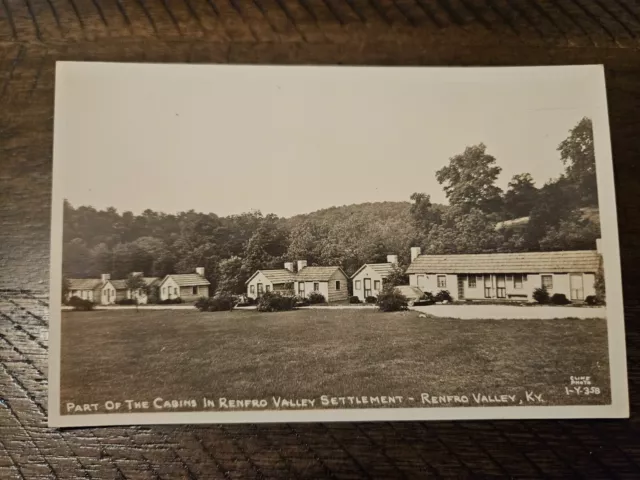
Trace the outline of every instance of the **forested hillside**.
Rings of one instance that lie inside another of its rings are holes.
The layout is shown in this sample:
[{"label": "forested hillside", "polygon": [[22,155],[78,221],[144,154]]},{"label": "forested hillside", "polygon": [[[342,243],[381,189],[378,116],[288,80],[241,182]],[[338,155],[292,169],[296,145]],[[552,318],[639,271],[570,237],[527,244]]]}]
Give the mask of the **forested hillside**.
[{"label": "forested hillside", "polygon": [[[449,205],[431,204],[429,193],[407,193],[407,202],[382,202],[333,207],[284,219],[268,213],[252,212],[225,217],[191,211],[175,215],[147,210],[140,215],[108,209],[100,211],[88,206],[75,206],[65,203],[63,273],[70,277],[94,277],[109,272],[113,278],[125,278],[131,271],[141,271],[148,275],[159,276],[175,272],[191,272],[196,266],[204,266],[214,289],[241,292],[248,276],[258,268],[281,268],[283,262],[305,259],[312,265],[341,265],[349,275],[364,263],[385,261],[387,254],[398,254],[402,263],[408,263],[410,246],[421,246],[424,254],[593,249],[599,234],[593,137],[591,121],[584,117],[569,133],[568,138],[558,146],[558,162],[565,164],[564,174],[542,186],[536,186],[528,173],[524,172],[512,178],[505,192],[495,185],[500,171],[499,160],[488,154],[484,144],[468,146],[464,152],[442,161],[443,166],[435,175],[446,194]],[[495,228],[498,223],[526,216],[527,220],[515,228]]]}]

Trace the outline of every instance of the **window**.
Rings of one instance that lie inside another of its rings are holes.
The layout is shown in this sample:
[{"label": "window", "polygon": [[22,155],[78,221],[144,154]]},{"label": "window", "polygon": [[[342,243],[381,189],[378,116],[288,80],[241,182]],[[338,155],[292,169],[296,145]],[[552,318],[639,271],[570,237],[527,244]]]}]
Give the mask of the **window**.
[{"label": "window", "polygon": [[380,289],[380,281],[378,280],[374,280],[374,290],[375,290],[379,291]]},{"label": "window", "polygon": [[270,292],[271,290],[271,285],[266,285],[265,288],[266,288],[266,292]]},{"label": "window", "polygon": [[336,290],[340,290],[341,288],[341,283],[340,281],[336,281],[335,288],[336,286]]},{"label": "window", "polygon": [[468,277],[468,287],[471,288],[476,288],[476,277],[472,275]]},{"label": "window", "polygon": [[444,275],[438,275],[437,278],[437,287],[440,288],[446,288],[446,276]]},{"label": "window", "polygon": [[317,282],[315,282],[313,286],[313,290],[316,292],[320,291],[319,290],[319,283]]},{"label": "window", "polygon": [[361,280],[356,280],[355,283],[355,288],[356,290],[360,290],[361,288]]},{"label": "window", "polygon": [[305,283],[303,282],[299,282],[298,285],[298,291],[300,296],[303,297],[305,296]]},{"label": "window", "polygon": [[174,287],[174,295],[178,295],[178,288],[176,287]]},{"label": "window", "polygon": [[542,283],[542,287],[550,291],[553,287],[553,279],[552,275],[542,275],[541,277]]},{"label": "window", "polygon": [[162,294],[165,295],[166,293],[166,287],[163,287],[162,290]]},{"label": "window", "polygon": [[250,292],[251,294],[255,294],[255,285],[250,285]]},{"label": "window", "polygon": [[107,291],[109,290],[103,290],[103,296],[104,298],[107,294]]},{"label": "window", "polygon": [[523,287],[523,276],[520,274],[514,274],[513,279],[514,289],[522,289]]},{"label": "window", "polygon": [[192,289],[192,293],[193,295],[197,295],[198,293],[198,288],[197,286],[193,286]]}]

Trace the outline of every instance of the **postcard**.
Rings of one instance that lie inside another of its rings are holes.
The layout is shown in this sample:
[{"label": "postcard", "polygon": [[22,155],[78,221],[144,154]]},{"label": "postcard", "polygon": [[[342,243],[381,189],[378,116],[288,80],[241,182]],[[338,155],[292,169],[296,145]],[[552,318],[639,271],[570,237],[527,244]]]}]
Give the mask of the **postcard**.
[{"label": "postcard", "polygon": [[576,418],[629,417],[620,257],[604,69],[598,65],[512,68],[470,68],[189,65],[58,62],[56,72],[52,216],[49,426],[64,427],[140,424]]}]

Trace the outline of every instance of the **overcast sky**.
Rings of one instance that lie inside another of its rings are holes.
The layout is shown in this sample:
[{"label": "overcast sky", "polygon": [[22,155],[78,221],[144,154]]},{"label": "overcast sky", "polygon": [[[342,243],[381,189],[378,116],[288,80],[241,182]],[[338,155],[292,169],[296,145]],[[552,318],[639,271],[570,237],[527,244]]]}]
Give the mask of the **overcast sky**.
[{"label": "overcast sky", "polygon": [[503,170],[498,182],[503,189],[514,174],[530,172],[539,186],[564,170],[556,147],[583,116],[595,117],[595,111],[605,107],[592,99],[595,68],[513,69],[461,69],[306,67],[252,67],[89,64],[64,63],[57,74],[55,156],[56,181],[60,180],[63,194],[74,206],[91,205],[101,209],[110,206],[139,213],[148,208],[169,213],[192,209],[224,215],[254,210],[286,216],[351,203],[407,200],[414,191],[430,193],[432,201],[447,203],[441,186],[434,173],[468,145],[484,142]]}]

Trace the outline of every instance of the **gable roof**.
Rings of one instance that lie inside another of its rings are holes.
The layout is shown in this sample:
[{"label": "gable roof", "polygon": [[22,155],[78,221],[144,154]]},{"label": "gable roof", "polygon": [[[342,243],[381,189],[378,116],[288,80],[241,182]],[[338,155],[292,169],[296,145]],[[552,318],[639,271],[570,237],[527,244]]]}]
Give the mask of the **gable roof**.
[{"label": "gable roof", "polygon": [[286,269],[274,269],[270,270],[258,270],[244,283],[246,284],[250,282],[258,273],[262,273],[268,280],[275,284],[286,283],[295,281],[296,277],[296,274]]},{"label": "gable roof", "polygon": [[599,265],[599,254],[594,250],[587,251],[567,251],[543,252],[476,254],[432,255],[421,255],[414,260],[406,271],[407,274],[424,273],[518,273],[530,273],[543,272],[558,273],[581,272],[596,272]]},{"label": "gable roof", "polygon": [[348,278],[344,273],[340,267],[334,266],[306,266],[299,271],[296,275],[295,279],[298,281],[328,281],[334,275],[336,271],[342,272],[345,277]]},{"label": "gable roof", "polygon": [[99,287],[104,283],[101,279],[90,278],[92,279],[79,279],[71,278],[68,279],[69,285],[69,290],[93,290]]},{"label": "gable roof", "polygon": [[163,279],[161,283],[164,283],[168,278],[172,278],[176,283],[179,287],[185,286],[189,286],[210,285],[210,282],[205,278],[198,274],[192,273],[194,274],[169,274]]},{"label": "gable roof", "polygon": [[127,289],[126,282],[126,280],[119,279],[115,279],[113,280],[109,280],[109,281],[113,286],[116,290],[122,290]]},{"label": "gable roof", "polygon": [[357,275],[363,270],[367,267],[369,267],[383,278],[387,277],[391,273],[393,269],[393,263],[377,263],[375,264],[365,264],[358,269],[351,277],[352,279]]},{"label": "gable roof", "polygon": [[146,286],[149,287],[153,286],[158,283],[159,283],[161,279],[158,277],[143,277],[143,281],[144,281]]}]

